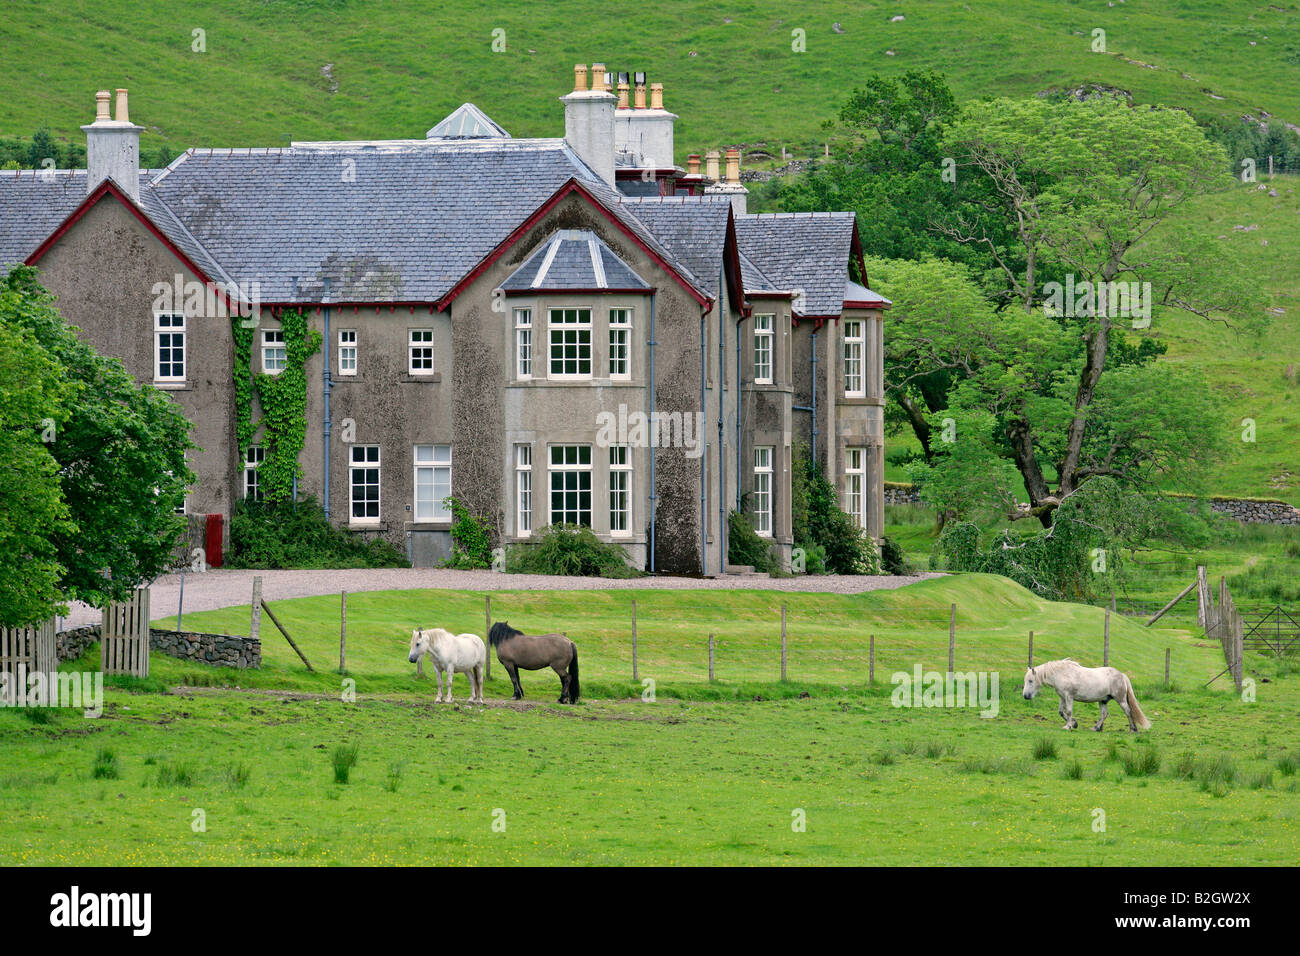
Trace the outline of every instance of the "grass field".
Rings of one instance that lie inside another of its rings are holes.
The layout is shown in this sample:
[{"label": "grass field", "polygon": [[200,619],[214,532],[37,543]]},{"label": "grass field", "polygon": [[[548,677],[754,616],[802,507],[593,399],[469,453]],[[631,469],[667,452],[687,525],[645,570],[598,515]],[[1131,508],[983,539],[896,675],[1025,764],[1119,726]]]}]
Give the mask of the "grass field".
[{"label": "grass field", "polygon": [[[807,9],[772,0],[746,0],[728,6],[694,0],[638,7],[634,16],[608,16],[605,6],[588,0],[489,8],[459,0],[433,5],[365,0],[118,0],[9,0],[0,26],[0,93],[6,105],[3,135],[28,135],[43,124],[63,138],[80,141],[96,88],[130,87],[134,117],[146,124],[145,154],[164,141],[177,152],[189,146],[279,146],[287,139],[423,137],[424,131],[464,101],[473,101],[516,136],[556,135],[573,63],[603,60],[613,70],[643,70],[665,86],[666,105],[679,115],[676,157],[730,143],[784,145],[804,156],[822,143],[821,121],[831,118],[848,90],[871,73],[933,68],[946,73],[959,97],[1030,94],[1093,81],[1131,91],[1138,100],[1183,107],[1204,114],[1270,114],[1300,124],[1300,91],[1293,82],[1300,57],[1300,14],[1294,6],[1217,0],[1134,0],[1124,3],[1024,0],[1013,4],[940,2],[834,2]],[[1093,52],[1094,29],[1106,30],[1106,53]],[[794,30],[806,31],[806,52],[794,52]],[[505,50],[494,53],[493,40],[504,36]],[[205,52],[195,52],[197,29]]]},{"label": "grass field", "polygon": [[[621,629],[627,592],[495,592],[492,603],[519,626],[567,628],[582,648],[584,700],[575,707],[557,705],[554,675],[527,680],[528,700],[510,704],[499,667],[484,707],[433,705],[431,681],[418,682],[405,658],[405,631],[414,618],[481,628],[482,595],[453,592],[395,592],[349,596],[349,674],[356,682],[356,702],[344,702],[338,673],[308,675],[280,637],[264,629],[265,668],[258,673],[211,669],[154,655],[149,680],[111,679],[104,716],[95,722],[70,712],[0,710],[0,864],[560,864],[1287,864],[1300,852],[1300,753],[1293,730],[1300,711],[1300,684],[1290,663],[1247,662],[1260,681],[1255,703],[1201,685],[1219,654],[1176,629],[1149,631],[1113,621],[1112,660],[1131,672],[1153,730],[1130,736],[1116,707],[1104,734],[1062,731],[1053,696],[1022,701],[1023,627],[1042,628],[1037,659],[1066,650],[1098,657],[1097,609],[1042,603],[1001,579],[970,575],[853,597],[787,594],[792,646],[819,656],[791,655],[791,682],[775,682],[778,596],[764,592],[637,592],[642,676],[661,675],[653,702],[630,680]],[[987,720],[972,709],[891,707],[889,674],[914,660],[942,671],[948,634],[929,625],[958,600],[958,668],[1000,670],[999,714]],[[310,598],[273,605],[322,672],[337,651],[337,603]],[[704,625],[734,641],[748,633],[745,654],[720,655],[718,681],[706,681],[699,637]],[[885,635],[900,651],[865,685],[862,635]],[[246,624],[246,609],[186,615],[187,628]],[[341,748],[356,748],[347,783],[337,783],[333,763]],[[1163,647],[1175,648],[1174,689],[1162,688]],[[910,605],[922,626],[907,628],[900,615]],[[1095,719],[1092,704],[1075,711],[1086,728]],[[94,650],[73,667],[97,664]]]}]

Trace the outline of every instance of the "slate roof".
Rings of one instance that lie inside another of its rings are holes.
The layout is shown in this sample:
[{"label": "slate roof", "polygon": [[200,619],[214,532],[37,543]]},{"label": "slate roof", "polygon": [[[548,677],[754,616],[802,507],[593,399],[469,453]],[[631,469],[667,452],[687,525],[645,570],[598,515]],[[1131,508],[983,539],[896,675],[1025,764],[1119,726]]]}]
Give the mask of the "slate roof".
[{"label": "slate roof", "polygon": [[540,246],[500,286],[507,291],[549,291],[607,289],[640,289],[648,291],[651,287],[625,263],[593,232],[586,230],[559,230],[545,243]]},{"label": "slate roof", "polygon": [[425,133],[428,139],[501,138],[510,138],[510,134],[477,107],[468,102],[463,104]]},{"label": "slate roof", "polygon": [[841,313],[845,295],[845,283],[855,227],[855,218],[852,212],[745,215],[736,219],[737,239],[741,253],[760,266],[763,275],[780,289],[786,291],[803,290],[803,307],[797,309],[799,314],[810,316],[837,316]]},{"label": "slate roof", "polygon": [[66,219],[86,197],[86,170],[57,171],[53,177],[43,177],[35,170],[0,171],[0,270],[7,272],[11,266],[20,263]]},{"label": "slate roof", "polygon": [[622,207],[631,211],[670,249],[676,258],[690,269],[708,295],[716,297],[723,265],[722,256],[724,248],[730,203],[727,199],[713,196],[639,197],[624,196],[619,200]]}]

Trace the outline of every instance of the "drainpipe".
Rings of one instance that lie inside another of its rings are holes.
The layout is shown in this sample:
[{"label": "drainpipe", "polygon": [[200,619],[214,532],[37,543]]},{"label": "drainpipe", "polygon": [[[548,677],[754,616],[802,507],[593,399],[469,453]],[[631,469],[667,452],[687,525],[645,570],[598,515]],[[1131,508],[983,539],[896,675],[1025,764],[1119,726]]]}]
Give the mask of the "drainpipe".
[{"label": "drainpipe", "polygon": [[725,462],[725,415],[726,377],[725,344],[726,322],[721,305],[725,288],[723,284],[725,276],[720,272],[719,297],[719,414],[717,423],[718,431],[719,466],[719,494],[718,499],[719,517],[720,571],[725,571],[728,555],[728,529],[726,517]]},{"label": "drainpipe", "polygon": [[[298,277],[293,275],[291,289],[291,301],[296,302],[298,294]],[[292,483],[292,501],[295,507],[298,499],[298,481],[296,473]]]},{"label": "drainpipe", "polygon": [[[656,524],[657,499],[655,466],[656,456],[656,444],[651,441],[649,451],[649,540],[649,573],[655,573]],[[656,319],[656,294],[652,291],[650,299],[649,358],[649,375],[648,398],[651,426],[655,427],[656,402],[655,381]]]},{"label": "drainpipe", "polygon": [[[323,306],[324,345],[323,350],[323,511],[328,522],[330,515],[330,456],[332,423],[331,414],[331,374],[330,351],[331,347],[330,330],[331,313],[327,304]],[[323,302],[328,303],[331,283],[328,277],[324,279],[324,291]]]},{"label": "drainpipe", "polygon": [[[707,468],[708,444],[705,440],[701,458],[700,473],[701,501],[701,574],[707,574]],[[706,331],[706,311],[702,311],[700,322],[701,356],[701,416],[706,409],[707,348],[705,335]]]},{"label": "drainpipe", "polygon": [[737,345],[736,352],[736,387],[737,403],[736,426],[736,442],[735,449],[737,482],[735,486],[737,491],[737,511],[740,507],[740,490],[742,486],[742,463],[741,414],[743,399],[743,393],[741,389],[742,381],[741,319],[737,319],[736,327]]},{"label": "drainpipe", "polygon": [[812,403],[811,408],[812,418],[811,441],[811,460],[815,465],[817,461],[817,441],[818,429],[817,406],[817,367],[818,363],[817,350],[817,334],[814,330],[811,339],[811,361]]}]

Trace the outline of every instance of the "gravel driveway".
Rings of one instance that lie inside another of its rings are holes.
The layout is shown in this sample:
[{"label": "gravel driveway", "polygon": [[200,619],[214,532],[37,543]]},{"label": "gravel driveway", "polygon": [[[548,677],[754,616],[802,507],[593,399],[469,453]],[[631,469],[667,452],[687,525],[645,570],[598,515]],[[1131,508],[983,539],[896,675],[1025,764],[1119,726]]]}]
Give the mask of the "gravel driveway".
[{"label": "gravel driveway", "polygon": [[[263,596],[270,601],[349,591],[353,592],[436,588],[484,591],[511,590],[670,589],[757,589],[795,592],[854,593],[892,589],[940,575],[929,573],[906,576],[817,576],[774,578],[763,575],[730,575],[716,578],[648,577],[619,580],[594,577],[571,577],[437,569],[359,569],[349,570],[217,570],[185,575],[184,611],[212,610],[250,602],[254,575],[263,577]],[[155,580],[150,597],[151,617],[155,620],[176,615],[180,593],[180,574],[171,574]],[[73,604],[62,624],[64,628],[99,623],[100,611],[82,604]]]}]

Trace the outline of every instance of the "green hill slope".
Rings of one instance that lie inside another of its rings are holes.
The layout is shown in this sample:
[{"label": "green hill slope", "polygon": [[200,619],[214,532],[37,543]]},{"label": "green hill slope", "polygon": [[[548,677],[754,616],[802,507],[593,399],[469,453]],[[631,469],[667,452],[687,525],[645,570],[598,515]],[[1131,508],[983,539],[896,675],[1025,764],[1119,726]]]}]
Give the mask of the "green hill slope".
[{"label": "green hill slope", "polygon": [[[43,0],[8,0],[0,26],[0,94],[5,104],[2,135],[27,134],[42,125],[74,141],[92,114],[94,89],[123,86],[133,90],[133,114],[148,127],[145,149],[164,139],[171,147],[278,145],[287,139],[417,136],[461,102],[471,99],[516,135],[554,135],[561,124],[558,97],[567,91],[573,63],[603,60],[611,69],[644,70],[666,86],[666,105],[680,114],[679,154],[729,142],[808,143],[853,83],[871,72],[929,68],[945,71],[959,96],[1029,93],[1091,81],[1130,90],[1138,99],[1226,115],[1266,112],[1300,124],[1300,8],[1232,0],[1130,0],[1122,3],[1021,0],[1013,4],[938,2],[827,3],[811,10],[772,0],[639,4],[635,16],[584,0],[489,9],[460,0],[428,5],[381,0]],[[1106,31],[1106,54],[1092,52],[1094,28]],[[807,52],[793,52],[795,30],[805,31]],[[492,52],[497,30],[504,31],[505,52]],[[201,29],[205,52],[194,52],[196,31]]]}]

